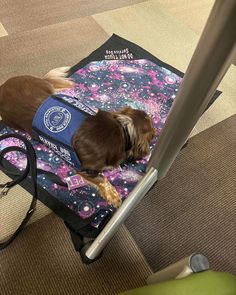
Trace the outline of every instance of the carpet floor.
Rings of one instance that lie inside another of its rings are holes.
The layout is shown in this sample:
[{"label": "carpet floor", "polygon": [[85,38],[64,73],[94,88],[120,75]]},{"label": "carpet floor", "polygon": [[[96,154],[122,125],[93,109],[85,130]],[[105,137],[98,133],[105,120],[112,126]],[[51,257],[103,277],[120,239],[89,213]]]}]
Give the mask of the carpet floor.
[{"label": "carpet floor", "polygon": [[141,202],[130,216],[125,224],[154,272],[194,252],[200,252],[208,257],[213,269],[230,272],[236,274],[236,238],[235,234],[236,224],[236,159],[235,155],[236,147],[236,115],[235,115],[191,138],[187,147],[180,153],[166,177],[157,184]]},{"label": "carpet floor", "polygon": [[[73,248],[69,235],[61,220],[40,202],[29,226],[11,246],[0,253],[0,295],[43,294],[112,294],[144,285],[149,274],[193,252],[200,252],[207,255],[213,268],[235,273],[235,216],[235,116],[192,139],[188,147],[182,151],[165,179],[161,181],[144,199],[105,250],[103,258],[90,266],[83,265]],[[118,1],[106,0],[37,1],[29,0],[0,0],[0,84],[12,76],[26,74],[41,76],[53,68],[68,65],[73,65],[93,51],[115,33],[143,47],[159,58],[182,71],[186,69],[214,0],[200,0],[194,3],[184,0],[122,0]],[[195,128],[195,134],[235,114],[236,105],[235,92],[236,66],[231,66],[218,88],[223,91],[220,99],[201,117]],[[18,185],[8,197],[0,199],[0,239],[11,234],[22,218],[32,196]],[[0,181],[5,182],[6,176],[0,172]]]},{"label": "carpet floor", "polygon": [[235,199],[236,191],[235,183],[236,175],[235,155],[236,145],[236,115],[191,138],[189,145],[180,154],[166,177],[153,188],[132,213],[125,225],[118,232],[105,250],[102,258],[88,266],[82,263],[78,254],[74,251],[69,234],[61,220],[52,213],[27,227],[10,247],[1,252],[0,259],[0,294],[6,295],[11,294],[115,294],[119,292],[144,285],[147,277],[152,273],[194,252],[199,252],[208,256],[212,269],[236,273],[235,238],[236,219],[235,215],[236,203]]},{"label": "carpet floor", "polygon": [[82,263],[80,257],[74,250],[69,234],[62,221],[52,213],[27,227],[12,245],[0,253],[0,295],[15,295],[38,294],[85,295],[90,294],[97,295],[111,295],[123,291],[145,285],[146,278],[152,273],[150,268],[125,227],[122,227],[107,247],[102,258],[90,265],[86,265]]}]

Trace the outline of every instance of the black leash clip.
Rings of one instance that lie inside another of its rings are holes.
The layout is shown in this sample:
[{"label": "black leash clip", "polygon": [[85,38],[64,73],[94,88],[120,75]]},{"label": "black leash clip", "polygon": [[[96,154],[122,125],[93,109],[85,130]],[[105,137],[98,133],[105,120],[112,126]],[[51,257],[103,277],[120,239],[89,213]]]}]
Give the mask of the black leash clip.
[{"label": "black leash clip", "polygon": [[0,193],[0,198],[1,198],[7,195],[9,190],[10,190],[11,186],[10,188],[9,183],[6,183],[2,188],[1,192]]}]

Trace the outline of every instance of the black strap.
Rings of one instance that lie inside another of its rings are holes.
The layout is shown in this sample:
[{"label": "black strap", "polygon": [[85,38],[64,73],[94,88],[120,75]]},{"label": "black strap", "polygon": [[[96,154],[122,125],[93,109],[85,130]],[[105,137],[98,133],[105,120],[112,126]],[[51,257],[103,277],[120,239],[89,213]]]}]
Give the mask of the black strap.
[{"label": "black strap", "polygon": [[[16,185],[20,183],[29,176],[31,178],[33,189],[33,195],[31,203],[29,208],[24,218],[19,226],[12,236],[5,241],[0,243],[0,250],[5,248],[13,241],[28,222],[36,208],[37,196],[37,174],[47,174],[51,181],[59,185],[64,186],[68,186],[62,181],[61,181],[59,177],[52,173],[37,168],[36,159],[36,155],[33,147],[31,143],[24,137],[18,134],[9,134],[0,136],[0,141],[9,138],[14,138],[18,139],[24,143],[25,148],[20,147],[16,146],[7,147],[0,152],[0,168],[3,172],[12,177],[12,181],[8,181],[8,182],[4,184],[0,184],[1,191],[0,192],[0,198],[6,196],[9,190]],[[22,171],[18,171],[20,170],[15,171],[7,169],[4,165],[5,155],[13,151],[21,152],[26,155],[27,161],[26,168]]]},{"label": "black strap", "polygon": [[36,161],[36,157],[34,149],[30,142],[24,137],[20,135],[16,134],[9,134],[0,136],[0,141],[9,138],[16,138],[22,141],[25,145],[25,149],[21,147],[16,146],[8,147],[0,151],[0,167],[4,173],[5,172],[9,175],[9,172],[2,164],[4,157],[6,154],[12,151],[17,151],[22,153],[26,155],[27,159],[27,164],[25,170],[20,174],[16,177],[14,176],[13,180],[1,185],[2,190],[0,194],[0,198],[6,196],[9,190],[14,186],[24,180],[29,174],[31,177],[33,188],[33,195],[31,203],[29,208],[24,218],[19,226],[12,236],[5,241],[0,243],[0,250],[6,248],[17,236],[27,223],[35,210],[37,199],[37,178]]}]

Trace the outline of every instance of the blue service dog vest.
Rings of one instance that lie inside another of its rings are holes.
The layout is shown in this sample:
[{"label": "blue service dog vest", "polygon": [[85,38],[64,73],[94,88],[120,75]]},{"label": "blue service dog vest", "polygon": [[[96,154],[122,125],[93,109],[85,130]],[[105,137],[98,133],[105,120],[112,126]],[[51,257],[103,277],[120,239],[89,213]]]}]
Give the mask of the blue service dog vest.
[{"label": "blue service dog vest", "polygon": [[75,167],[76,169],[80,169],[80,162],[76,154],[72,145],[72,140],[76,130],[80,127],[84,120],[88,115],[95,115],[96,111],[80,101],[78,98],[76,98],[61,94],[57,94],[56,96],[51,96],[44,101],[37,111],[33,120],[33,133],[36,138],[58,154],[62,158],[71,165]]}]

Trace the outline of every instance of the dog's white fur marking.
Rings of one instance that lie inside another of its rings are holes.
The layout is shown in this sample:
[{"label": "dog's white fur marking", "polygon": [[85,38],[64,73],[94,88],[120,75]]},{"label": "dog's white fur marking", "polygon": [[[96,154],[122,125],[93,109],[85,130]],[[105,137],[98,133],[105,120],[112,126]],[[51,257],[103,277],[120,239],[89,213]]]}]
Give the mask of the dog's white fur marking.
[{"label": "dog's white fur marking", "polygon": [[55,86],[55,92],[57,92],[64,88],[69,88],[75,86],[75,84],[72,80],[72,79],[67,77],[69,71],[71,67],[70,66],[66,66],[66,67],[55,68],[55,69],[49,71],[43,78]]},{"label": "dog's white fur marking", "polygon": [[70,79],[66,77],[68,76],[67,75],[71,67],[69,66],[65,66],[67,67],[61,67],[50,70],[43,78],[61,78],[65,79],[63,78]]}]

